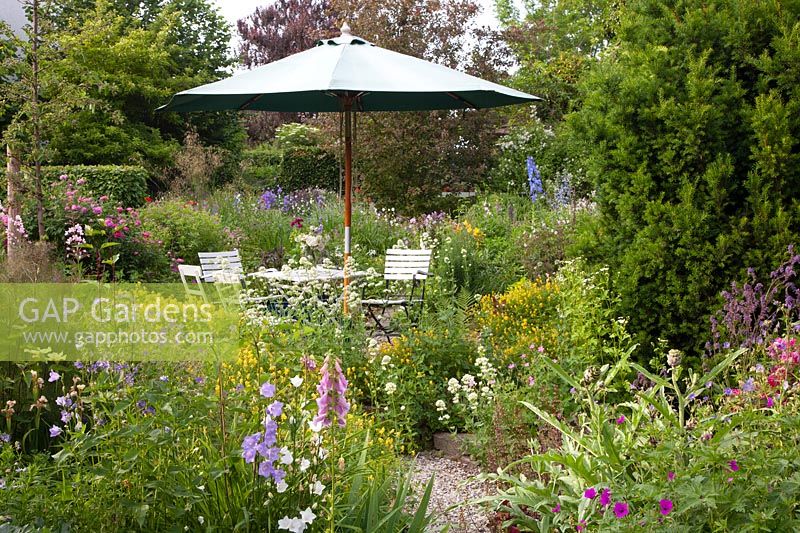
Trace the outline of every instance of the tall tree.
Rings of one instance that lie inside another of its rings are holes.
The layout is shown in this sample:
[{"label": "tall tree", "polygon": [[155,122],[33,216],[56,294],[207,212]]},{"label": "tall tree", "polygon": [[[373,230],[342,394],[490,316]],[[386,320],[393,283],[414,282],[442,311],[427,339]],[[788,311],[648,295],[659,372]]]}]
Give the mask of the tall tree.
[{"label": "tall tree", "polygon": [[49,142],[52,137],[54,125],[70,113],[89,102],[83,93],[81,84],[62,86],[61,81],[50,67],[62,59],[63,52],[58,45],[51,15],[54,3],[44,0],[31,0],[23,3],[28,19],[23,38],[6,31],[6,48],[14,51],[5,56],[3,64],[4,90],[2,96],[5,124],[3,140],[8,147],[9,159],[17,160],[34,171],[27,174],[27,179],[9,178],[10,196],[15,202],[24,195],[34,198],[36,208],[37,236],[44,239],[44,203],[41,167],[53,154]]},{"label": "tall tree", "polygon": [[[416,113],[366,113],[359,115],[357,142],[355,146],[359,184],[363,194],[382,204],[395,205],[408,212],[431,210],[442,205],[441,192],[446,189],[471,190],[481,182],[491,161],[502,118],[495,110],[466,110]],[[389,3],[377,1],[332,0],[331,5],[334,12],[345,14],[354,34],[383,47],[459,69],[495,81],[501,81],[506,58],[505,49],[493,33],[476,27],[479,6],[471,0],[399,0]],[[337,139],[339,122],[327,116],[328,138]]]},{"label": "tall tree", "polygon": [[553,125],[559,122],[566,113],[580,108],[580,96],[578,82],[591,66],[597,62],[614,38],[624,0],[544,0],[533,2],[525,2],[525,11],[521,14],[513,0],[495,0],[495,8],[503,30],[503,37],[513,51],[518,68],[512,79],[514,86],[543,98],[548,103],[538,107],[539,116],[546,124]]},{"label": "tall tree", "polygon": [[232,60],[227,51],[230,35],[227,23],[207,0],[151,0],[140,2],[125,2],[118,0],[66,0],[58,3],[50,2],[46,18],[52,29],[48,51],[52,58],[45,69],[54,89],[42,95],[42,103],[60,100],[63,92],[79,92],[84,99],[84,105],[76,106],[68,113],[48,123],[47,143],[49,160],[56,163],[113,164],[139,163],[148,166],[154,174],[172,166],[174,154],[188,129],[195,129],[204,143],[220,145],[235,155],[242,142],[238,120],[232,113],[186,115],[156,113],[155,109],[167,101],[171,93],[223,77]]},{"label": "tall tree", "polygon": [[[251,68],[275,61],[310,48],[319,39],[332,36],[336,33],[335,20],[327,0],[279,0],[267,6],[256,8],[255,12],[245,18],[238,21],[237,26],[240,39],[240,60],[246,67]],[[246,116],[248,132],[252,140],[261,141],[273,136],[278,126],[285,123],[300,121],[301,115],[297,113],[253,113],[247,112]]]}]

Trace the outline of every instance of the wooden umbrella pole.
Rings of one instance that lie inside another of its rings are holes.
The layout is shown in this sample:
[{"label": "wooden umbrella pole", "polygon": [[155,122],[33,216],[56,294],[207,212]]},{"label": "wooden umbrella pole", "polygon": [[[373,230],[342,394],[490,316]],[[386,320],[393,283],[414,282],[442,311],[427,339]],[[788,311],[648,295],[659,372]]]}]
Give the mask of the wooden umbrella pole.
[{"label": "wooden umbrella pole", "polygon": [[344,130],[345,145],[344,178],[344,270],[343,309],[345,314],[349,313],[348,297],[349,275],[350,275],[349,268],[351,249],[351,212],[352,166],[352,101],[349,97],[345,97],[344,102],[345,125]]}]

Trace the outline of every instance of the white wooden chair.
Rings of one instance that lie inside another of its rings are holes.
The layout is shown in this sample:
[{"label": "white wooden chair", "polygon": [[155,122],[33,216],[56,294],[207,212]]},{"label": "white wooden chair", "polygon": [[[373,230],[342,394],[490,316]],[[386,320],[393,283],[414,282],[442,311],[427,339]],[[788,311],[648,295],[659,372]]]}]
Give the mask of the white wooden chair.
[{"label": "white wooden chair", "polygon": [[178,267],[179,274],[186,293],[189,296],[198,297],[202,298],[205,303],[209,303],[203,285],[203,272],[201,267],[196,265],[190,265],[180,264]]},{"label": "white wooden chair", "polygon": [[202,269],[204,281],[211,283],[217,280],[218,274],[222,273],[226,274],[226,280],[229,274],[236,274],[242,282],[244,278],[241,258],[238,250],[214,252],[200,252],[198,255]]},{"label": "white wooden chair", "polygon": [[[387,340],[391,342],[391,331],[388,325],[383,324],[387,309],[399,307],[403,309],[408,319],[413,322],[419,318],[423,308],[425,292],[425,285],[429,272],[432,250],[418,249],[406,249],[395,248],[387,250],[385,260],[383,277],[385,281],[384,297],[372,299],[362,299],[362,304],[370,318],[374,321],[377,328],[386,336]],[[394,284],[405,289],[393,294],[390,288],[391,282],[401,282]],[[415,306],[420,310],[415,317],[413,312]]]}]

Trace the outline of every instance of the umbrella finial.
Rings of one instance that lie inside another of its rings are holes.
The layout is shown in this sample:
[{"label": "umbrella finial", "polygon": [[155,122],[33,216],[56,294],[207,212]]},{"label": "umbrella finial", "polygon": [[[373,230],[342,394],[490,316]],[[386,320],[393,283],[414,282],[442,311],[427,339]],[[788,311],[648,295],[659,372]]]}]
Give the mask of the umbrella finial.
[{"label": "umbrella finial", "polygon": [[351,31],[351,29],[346,20],[340,28],[341,36],[352,36]]}]

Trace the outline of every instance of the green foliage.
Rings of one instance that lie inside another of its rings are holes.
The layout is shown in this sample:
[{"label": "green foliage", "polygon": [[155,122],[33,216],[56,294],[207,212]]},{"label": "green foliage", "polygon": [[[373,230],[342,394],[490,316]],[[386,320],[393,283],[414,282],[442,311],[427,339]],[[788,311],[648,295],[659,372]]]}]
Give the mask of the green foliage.
[{"label": "green foliage", "polygon": [[[580,525],[615,531],[637,527],[673,531],[726,529],[789,530],[798,527],[795,512],[800,464],[796,453],[790,451],[800,437],[797,430],[797,397],[786,398],[780,405],[769,396],[775,391],[764,376],[744,370],[751,388],[721,390],[737,370],[733,365],[744,350],[729,352],[717,366],[703,375],[684,370],[673,353],[668,367],[656,375],[633,363],[629,366],[641,375],[631,387],[623,378],[629,365],[624,357],[616,365],[604,367],[592,383],[578,382],[574,375],[550,360],[547,364],[574,388],[581,410],[572,425],[531,404],[526,404],[543,422],[557,429],[563,437],[561,448],[524,458],[519,462],[532,468],[535,475],[524,477],[503,472],[491,477],[511,487],[490,499],[507,511],[507,524],[535,531],[569,531]],[[610,490],[610,507],[602,507],[598,497],[588,497],[585,490],[593,488],[596,494]],[[611,510],[616,501],[627,503],[631,515],[615,518]],[[608,401],[610,392],[624,395],[619,401]],[[533,521],[534,513],[539,513],[541,520]]]},{"label": "green foliage", "polygon": [[641,0],[626,3],[614,45],[581,84],[584,107],[568,118],[570,130],[587,145],[587,170],[595,186],[602,217],[579,251],[619,275],[620,314],[631,316],[631,327],[645,347],[661,336],[673,345],[697,353],[706,337],[706,318],[716,305],[719,291],[748,266],[764,272],[776,265],[780,252],[798,237],[797,197],[799,180],[796,145],[800,130],[797,69],[798,6],[733,0],[672,2]]},{"label": "green foliage", "polygon": [[435,406],[437,400],[445,396],[447,377],[464,374],[477,347],[466,335],[468,324],[466,314],[467,302],[460,301],[450,308],[427,317],[421,327],[412,329],[391,343],[370,342],[367,358],[362,367],[355,367],[354,384],[363,395],[362,401],[374,407],[377,415],[392,431],[390,436],[400,440],[407,449],[415,449],[429,445],[434,431],[445,429],[449,426],[441,420]]},{"label": "green foliage", "polygon": [[310,188],[318,188],[328,190],[338,190],[339,186],[340,169],[338,159],[333,153],[321,147],[321,136],[318,128],[298,123],[282,124],[277,130],[273,144],[265,143],[245,151],[243,155],[244,181],[257,188],[271,188],[280,187],[285,193]]},{"label": "green foliage", "polygon": [[327,190],[337,190],[339,185],[339,166],[337,158],[328,152],[318,148],[309,147],[307,148],[292,148],[284,151],[281,164],[281,172],[276,184],[288,191],[292,191],[309,188],[319,188]]},{"label": "green foliage", "polygon": [[[171,166],[173,157],[186,131],[195,128],[204,142],[225,148],[227,159],[220,172],[219,181],[227,181],[234,170],[243,139],[242,130],[232,113],[213,113],[190,117],[157,114],[155,110],[174,92],[217,79],[232,62],[227,53],[229,30],[222,16],[205,0],[171,0],[167,2],[145,2],[135,5],[124,2],[71,0],[57,4],[43,1],[41,22],[47,30],[42,39],[40,93],[42,103],[38,111],[30,109],[29,94],[19,82],[11,103],[18,108],[14,121],[5,133],[27,162],[30,149],[29,124],[34,116],[43,117],[41,131],[48,148],[34,159],[63,164],[142,164],[154,175]],[[30,80],[21,61],[18,74],[22,80]]]},{"label": "green foliage", "polygon": [[[148,192],[147,183],[149,177],[147,172],[142,166],[127,166],[107,165],[93,166],[77,165],[75,166],[54,166],[42,168],[42,178],[45,183],[57,183],[61,175],[66,174],[71,181],[84,180],[83,190],[96,197],[108,196],[111,202],[128,207],[138,207],[144,204]],[[63,197],[59,196],[58,201],[63,201]],[[59,194],[64,192],[59,190]]]},{"label": "green foliage", "polygon": [[241,176],[242,181],[249,187],[256,191],[258,191],[276,186],[281,170],[281,162],[282,154],[281,150],[268,143],[263,143],[254,147],[246,149],[242,152],[242,158],[241,165],[242,169]]},{"label": "green foliage", "polygon": [[526,12],[522,17],[514,2],[506,0],[495,0],[496,11],[500,22],[504,28],[506,41],[514,53],[519,66],[512,79],[514,86],[543,98],[548,104],[537,106],[537,115],[549,124],[556,124],[569,112],[580,108],[582,96],[578,87],[581,78],[605,53],[617,30],[620,14],[625,3],[618,0],[545,0],[537,2],[524,2]]},{"label": "green foliage", "polygon": [[164,248],[174,261],[180,259],[187,264],[198,264],[198,252],[221,251],[229,248],[228,238],[221,224],[219,217],[180,200],[166,200],[150,204],[141,211],[142,228],[150,233],[153,238],[162,242]]}]

